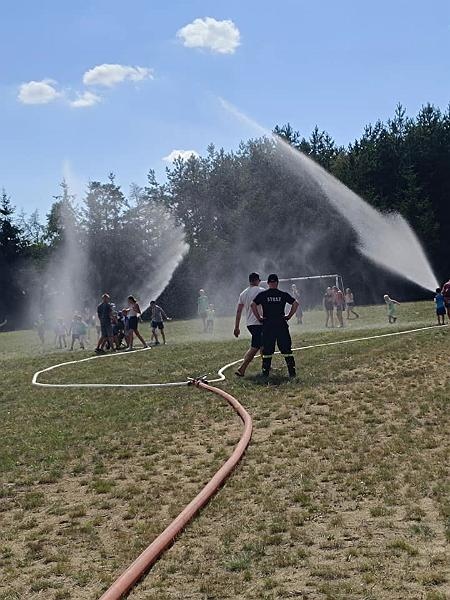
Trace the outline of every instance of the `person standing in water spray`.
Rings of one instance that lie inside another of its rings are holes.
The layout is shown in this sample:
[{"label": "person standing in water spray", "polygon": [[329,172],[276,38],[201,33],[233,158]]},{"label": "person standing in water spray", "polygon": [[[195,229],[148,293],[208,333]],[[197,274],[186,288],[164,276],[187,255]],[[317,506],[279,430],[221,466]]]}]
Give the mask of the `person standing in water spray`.
[{"label": "person standing in water spray", "polygon": [[342,328],[344,327],[343,316],[344,306],[345,304],[343,292],[335,285],[332,288],[334,303],[336,310],[336,315],[339,323],[338,327]]},{"label": "person standing in water spray", "polygon": [[95,352],[98,353],[104,353],[103,346],[108,342],[111,350],[114,351],[114,343],[112,325],[112,316],[113,308],[110,302],[110,295],[106,293],[102,295],[102,302],[97,307],[97,314],[100,325],[100,335]]},{"label": "person standing in water spray", "polygon": [[134,333],[142,343],[144,348],[148,348],[148,346],[138,330],[138,320],[141,314],[141,310],[139,305],[136,299],[131,295],[127,299],[129,307],[122,309],[122,313],[126,313],[128,317],[128,327],[129,331],[128,338],[128,343],[129,345],[127,349],[130,352],[133,348],[133,343]]},{"label": "person standing in water spray", "polygon": [[242,291],[239,297],[235,320],[234,335],[237,339],[240,334],[240,323],[242,312],[245,310],[247,328],[251,336],[251,341],[249,349],[244,356],[244,359],[240,366],[234,373],[239,377],[243,377],[247,368],[262,346],[262,339],[263,327],[261,322],[254,314],[252,310],[251,305],[256,296],[265,289],[260,286],[260,277],[258,273],[252,272],[249,276],[249,287]]},{"label": "person standing in water spray", "polygon": [[333,293],[331,287],[327,287],[323,299],[323,307],[326,313],[326,320],[325,327],[328,328],[331,319],[331,327],[334,328],[334,298]]},{"label": "person standing in water spray", "polygon": [[57,347],[62,350],[62,347],[67,348],[67,344],[66,339],[67,331],[65,323],[63,318],[58,318],[55,328],[55,345],[58,344]]},{"label": "person standing in water spray", "polygon": [[209,306],[209,302],[208,297],[204,289],[200,289],[198,298],[197,302],[198,306],[198,314],[202,321],[203,325],[203,332],[205,333],[207,330],[207,311]]},{"label": "person standing in water spray", "polygon": [[69,336],[71,336],[71,342],[70,351],[73,351],[74,345],[75,340],[77,340],[81,349],[85,350],[84,341],[84,337],[86,333],[87,328],[82,319],[81,315],[75,313],[69,329]]},{"label": "person standing in water spray", "polygon": [[[288,293],[278,289],[279,280],[277,274],[269,274],[267,281],[269,289],[265,290],[257,295],[251,305],[254,316],[263,324],[263,352],[262,375],[267,378],[270,373],[272,359],[275,349],[275,344],[277,344],[281,354],[284,356],[290,377],[295,377],[296,373],[295,362],[291,347],[292,343],[287,322],[292,318],[298,307],[298,302]],[[285,304],[291,304],[291,308],[288,314],[285,315]],[[258,306],[262,306],[263,317],[260,316]]]},{"label": "person standing in water spray", "polygon": [[353,293],[350,288],[346,288],[345,293],[345,303],[347,311],[347,319],[350,320],[350,313],[354,314],[355,318],[359,318],[359,314],[354,310],[355,306],[354,294]]},{"label": "person standing in water spray", "polygon": [[156,303],[153,299],[150,303],[151,321],[152,335],[151,340],[155,339],[155,345],[159,345],[160,343],[158,339],[157,332],[158,328],[160,330],[164,345],[166,341],[164,329],[164,319],[170,322],[171,318],[168,317],[163,308],[156,304]]},{"label": "person standing in water spray", "polygon": [[390,298],[388,294],[384,294],[384,300],[387,306],[388,318],[388,320],[390,324],[394,324],[395,323],[397,319],[396,312],[396,306],[401,304],[397,301],[391,298]]},{"label": "person standing in water spray", "polygon": [[45,322],[44,318],[42,314],[40,314],[37,321],[35,323],[35,327],[37,331],[38,337],[42,346],[46,345],[45,344]]},{"label": "person standing in water spray", "polygon": [[210,303],[208,306],[207,310],[206,329],[207,332],[212,334],[214,330],[214,326],[216,313],[215,310],[214,305]]}]

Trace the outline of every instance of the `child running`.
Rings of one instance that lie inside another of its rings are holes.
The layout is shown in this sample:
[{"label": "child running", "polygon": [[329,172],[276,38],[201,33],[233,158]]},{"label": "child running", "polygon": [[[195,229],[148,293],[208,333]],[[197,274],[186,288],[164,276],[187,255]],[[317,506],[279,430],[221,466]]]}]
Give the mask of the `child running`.
[{"label": "child running", "polygon": [[163,308],[156,304],[156,303],[153,299],[150,303],[151,320],[152,334],[151,340],[155,339],[155,345],[160,345],[158,338],[157,331],[159,328],[163,340],[163,344],[166,344],[166,341],[164,329],[164,319],[170,322],[171,318],[167,316]]},{"label": "child running", "polygon": [[394,324],[395,323],[397,319],[396,312],[396,306],[401,304],[399,302],[391,298],[390,298],[388,294],[384,294],[384,300],[387,306],[388,318],[388,320],[390,324]]},{"label": "child running", "polygon": [[[436,309],[436,313],[438,321],[438,325],[445,325],[445,319],[446,311],[445,300],[440,288],[436,288],[436,294],[434,300]],[[442,318],[442,323],[441,321]]]}]

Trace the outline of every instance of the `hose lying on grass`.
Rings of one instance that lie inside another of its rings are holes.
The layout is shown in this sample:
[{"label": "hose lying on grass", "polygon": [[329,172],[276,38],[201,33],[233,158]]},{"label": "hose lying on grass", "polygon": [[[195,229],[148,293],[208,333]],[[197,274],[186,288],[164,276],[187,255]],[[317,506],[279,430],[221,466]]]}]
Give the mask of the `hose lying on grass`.
[{"label": "hose lying on grass", "polygon": [[219,388],[211,386],[201,380],[193,380],[192,384],[202,389],[207,390],[225,399],[239,415],[245,425],[240,439],[232,454],[201,491],[168,526],[138,557],[119,577],[105,593],[101,596],[101,600],[117,600],[127,593],[167,548],[171,546],[174,540],[191,520],[217,491],[231,473],[242,457],[250,441],[252,433],[252,421],[250,415],[240,403],[232,396]]},{"label": "hose lying on grass", "polygon": [[[186,386],[190,383],[189,381],[158,383],[143,383],[131,384],[109,383],[45,383],[37,381],[41,374],[52,371],[64,366],[95,360],[122,356],[122,353],[112,353],[114,354],[97,355],[82,359],[63,362],[35,372],[32,379],[32,384],[41,387],[70,388],[156,388]],[[375,335],[328,342],[293,348],[292,351],[302,351],[317,348],[351,343],[356,342],[403,335],[420,332],[443,327],[442,325],[433,325],[414,329]],[[221,367],[218,372],[218,377],[214,379],[208,379],[209,383],[218,383],[226,379],[224,372],[230,368],[242,362],[244,358],[240,358]],[[127,355],[138,352],[145,352],[152,348],[143,348],[126,353]],[[279,354],[278,350],[275,354]]]}]

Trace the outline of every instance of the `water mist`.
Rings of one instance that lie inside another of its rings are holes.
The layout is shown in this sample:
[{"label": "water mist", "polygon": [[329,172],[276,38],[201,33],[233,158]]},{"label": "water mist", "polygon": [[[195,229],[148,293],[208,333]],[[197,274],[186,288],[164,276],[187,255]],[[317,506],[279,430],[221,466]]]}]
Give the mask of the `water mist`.
[{"label": "water mist", "polygon": [[220,99],[221,105],[230,113],[265,136],[274,139],[278,150],[285,161],[286,166],[292,170],[304,183],[310,179],[316,183],[332,206],[348,221],[358,236],[358,248],[363,255],[375,263],[394,273],[403,277],[430,291],[434,291],[439,285],[420,242],[408,223],[399,213],[383,214],[372,207],[355,193],[307,156],[242,113],[227,101]]},{"label": "water mist", "polygon": [[[189,245],[185,241],[185,235],[184,228],[176,223],[172,215],[163,207],[157,207],[140,206],[139,210],[142,218],[148,221],[150,219],[157,224],[156,230],[151,239],[144,239],[142,251],[145,261],[142,270],[143,276],[137,284],[136,294],[143,302],[142,308],[152,300],[156,300],[168,285],[175,270],[182,260],[189,249]],[[147,277],[148,265],[152,266],[151,272]]]},{"label": "water mist", "polygon": [[55,250],[44,275],[44,305],[43,309],[47,317],[51,317],[53,321],[60,317],[68,321],[74,313],[82,309],[86,298],[89,294],[86,285],[87,257],[84,245],[81,242],[73,214],[69,205],[63,202],[60,206],[59,216],[60,224],[63,234],[59,247]]}]

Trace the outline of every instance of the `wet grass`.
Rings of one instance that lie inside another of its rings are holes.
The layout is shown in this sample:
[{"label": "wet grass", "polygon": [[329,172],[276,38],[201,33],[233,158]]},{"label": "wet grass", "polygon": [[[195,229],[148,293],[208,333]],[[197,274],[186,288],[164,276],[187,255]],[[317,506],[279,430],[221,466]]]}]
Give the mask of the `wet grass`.
[{"label": "wet grass", "polygon": [[[313,349],[298,353],[299,378],[289,382],[280,357],[275,358],[273,377],[266,384],[257,377],[258,363],[253,364],[246,379],[234,380],[230,371],[224,387],[241,400],[254,418],[255,434],[242,464],[215,498],[132,593],[130,599],[283,598],[424,598],[429,600],[447,598],[449,584],[446,544],[449,540],[448,467],[449,331],[443,328],[419,334]],[[0,407],[0,431],[2,437],[0,511],[0,598],[96,598],[185,505],[229,455],[241,432],[240,420],[219,399],[195,389],[173,388],[168,390],[40,389],[29,386],[33,371],[61,361],[89,356],[89,352],[66,352],[39,348],[32,332],[0,334],[0,363],[4,374]],[[44,374],[44,381],[101,381],[134,382],[183,380],[188,375],[214,374],[220,366],[243,355],[249,341],[231,338],[232,320],[221,320],[213,337],[198,333],[199,322],[171,322],[167,329],[169,345],[146,352],[94,361]],[[434,317],[430,303],[402,305],[398,327],[388,327],[383,307],[361,308],[362,319],[350,322],[345,330],[323,331],[321,313],[307,313],[305,326],[291,325],[295,345],[306,345],[433,324]]]}]

